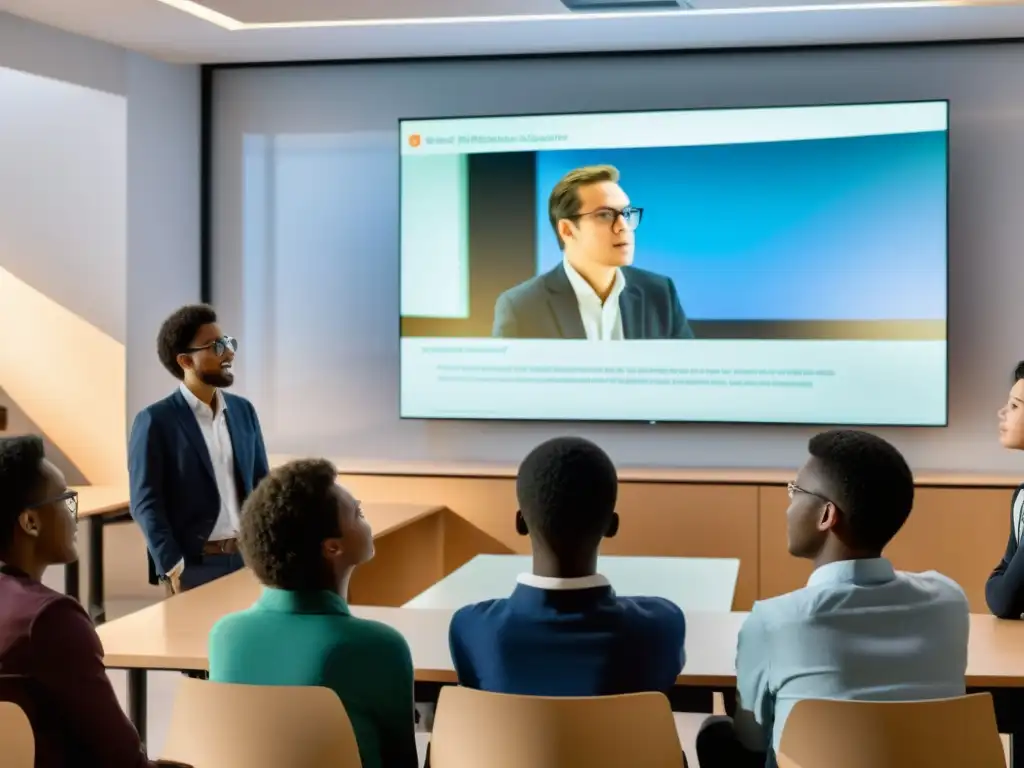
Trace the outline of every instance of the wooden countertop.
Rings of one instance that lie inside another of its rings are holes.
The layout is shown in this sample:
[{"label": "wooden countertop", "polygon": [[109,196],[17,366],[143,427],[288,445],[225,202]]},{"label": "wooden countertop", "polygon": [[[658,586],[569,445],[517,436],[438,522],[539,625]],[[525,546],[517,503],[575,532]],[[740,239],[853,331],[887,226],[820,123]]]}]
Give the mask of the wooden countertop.
[{"label": "wooden countertop", "polygon": [[[337,458],[332,460],[338,468],[341,475],[367,475],[484,478],[515,478],[518,466],[512,463],[476,462],[361,460]],[[629,482],[753,485],[785,485],[793,479],[796,469],[692,468],[620,466],[618,472],[620,481]],[[915,474],[916,485],[922,487],[1014,488],[1024,482],[1024,475],[985,473],[923,471]],[[287,455],[271,455],[270,460],[271,466],[278,466],[296,457]]]},{"label": "wooden countertop", "polygon": [[78,491],[79,497],[78,515],[80,519],[94,516],[120,513],[126,511],[129,506],[129,492],[127,486],[115,486],[92,485],[88,486],[73,486],[72,490]]},{"label": "wooden countertop", "polygon": [[[112,667],[139,668],[205,669],[207,665],[207,636],[213,625],[225,614],[248,608],[258,597],[261,587],[250,571],[245,570],[193,591],[181,594],[124,617],[110,621],[97,628],[106,653],[106,665]],[[434,505],[387,503],[363,503],[363,512],[377,539],[444,510],[444,506]],[[374,612],[400,610],[383,608],[353,608],[357,614],[377,618]],[[447,655],[447,623],[451,613],[446,611],[440,633],[445,638],[444,651]],[[438,627],[427,624],[427,632]]]},{"label": "wooden countertop", "polygon": [[[203,587],[161,602],[133,614],[109,622],[97,628],[106,652],[105,663],[112,668],[203,670],[208,668],[207,636],[214,623],[225,614],[250,607],[261,590],[251,571],[242,571]],[[687,614],[686,666],[677,681],[682,685],[730,688],[736,684],[734,662],[737,637],[747,613],[694,613]],[[971,615],[967,685],[971,687],[1024,687],[1024,622],[999,620],[989,615]],[[427,682],[456,682],[448,642],[448,628],[453,611],[445,609],[418,609],[352,606],[353,614],[387,623],[402,633],[410,643],[417,680]]]}]

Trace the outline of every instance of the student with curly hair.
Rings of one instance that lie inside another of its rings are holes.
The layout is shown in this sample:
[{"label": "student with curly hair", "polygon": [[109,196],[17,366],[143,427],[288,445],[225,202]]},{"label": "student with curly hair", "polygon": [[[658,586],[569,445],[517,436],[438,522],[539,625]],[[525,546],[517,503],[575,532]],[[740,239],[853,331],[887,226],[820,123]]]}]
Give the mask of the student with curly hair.
[{"label": "student with curly hair", "polygon": [[337,469],[325,460],[300,460],[275,468],[246,501],[241,522],[240,546],[245,562],[264,586],[262,595],[250,609],[223,617],[211,630],[209,641],[210,677],[212,681],[257,685],[323,686],[335,691],[346,708],[356,736],[363,768],[416,768],[418,762],[414,729],[413,665],[408,645],[401,634],[385,624],[353,617],[345,599],[353,569],[374,557],[373,535],[357,501],[337,483]]},{"label": "student with curly hair", "polygon": [[268,461],[260,425],[253,405],[244,398],[223,392],[234,382],[233,365],[238,341],[222,332],[214,309],[203,304],[181,307],[164,322],[158,334],[157,348],[160,362],[180,384],[171,395],[143,409],[134,420],[129,443],[130,511],[144,533],[151,561],[150,583],[161,581],[172,594],[201,585],[243,567],[237,544],[240,509],[246,498],[268,472]]}]

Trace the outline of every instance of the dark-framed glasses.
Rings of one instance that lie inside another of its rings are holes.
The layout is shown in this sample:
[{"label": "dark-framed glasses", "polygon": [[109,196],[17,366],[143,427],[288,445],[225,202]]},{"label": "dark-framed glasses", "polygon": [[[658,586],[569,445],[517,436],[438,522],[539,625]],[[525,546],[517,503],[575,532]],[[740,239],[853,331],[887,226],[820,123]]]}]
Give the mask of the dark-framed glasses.
[{"label": "dark-framed glasses", "polygon": [[66,509],[75,521],[78,521],[79,496],[78,492],[73,490],[68,490],[58,495],[33,504],[28,507],[30,509],[38,509],[53,504],[63,503]]},{"label": "dark-framed glasses", "polygon": [[597,223],[613,227],[621,216],[628,229],[633,230],[638,228],[642,220],[643,208],[628,206],[626,208],[620,209],[605,207],[593,211],[577,214],[568,218],[577,220],[584,217],[592,217]]},{"label": "dark-framed glasses", "polygon": [[215,356],[222,357],[229,348],[233,352],[237,352],[238,346],[237,339],[227,335],[201,346],[189,348],[187,351],[191,353],[208,349],[212,351]]}]

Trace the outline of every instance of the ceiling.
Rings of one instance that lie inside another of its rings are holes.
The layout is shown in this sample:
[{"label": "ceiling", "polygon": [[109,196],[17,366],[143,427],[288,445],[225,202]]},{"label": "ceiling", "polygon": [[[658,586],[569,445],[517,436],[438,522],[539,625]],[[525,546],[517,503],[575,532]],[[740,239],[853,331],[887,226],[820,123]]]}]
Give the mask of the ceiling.
[{"label": "ceiling", "polygon": [[559,0],[203,0],[203,5],[189,0],[0,0],[0,10],[175,62],[224,63],[309,60],[557,53],[563,52],[725,48],[903,42],[1024,37],[1024,7],[1017,2],[929,0],[884,3],[850,0],[840,4],[822,0],[691,0],[692,10],[583,14],[569,13]]}]

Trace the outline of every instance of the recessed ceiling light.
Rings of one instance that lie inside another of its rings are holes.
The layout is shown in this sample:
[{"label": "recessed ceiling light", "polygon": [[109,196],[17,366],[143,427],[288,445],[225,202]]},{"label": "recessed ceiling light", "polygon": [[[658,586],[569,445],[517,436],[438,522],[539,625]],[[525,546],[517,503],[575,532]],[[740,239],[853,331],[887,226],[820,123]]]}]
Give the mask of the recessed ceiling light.
[{"label": "recessed ceiling light", "polygon": [[191,0],[157,0],[162,3],[230,31],[245,31],[275,29],[384,27],[389,26],[414,26],[540,22],[577,22],[581,20],[597,20],[606,21],[626,19],[689,16],[763,15],[784,13],[799,14],[821,12],[942,8],[1016,4],[1002,0],[899,0],[892,2],[877,2],[714,8],[684,8],[669,10],[614,11],[578,13],[466,16],[323,20],[319,21],[272,22],[245,23]]}]

